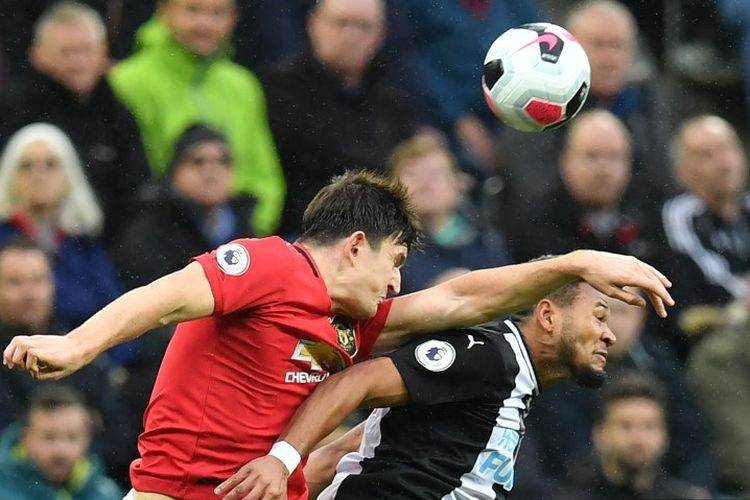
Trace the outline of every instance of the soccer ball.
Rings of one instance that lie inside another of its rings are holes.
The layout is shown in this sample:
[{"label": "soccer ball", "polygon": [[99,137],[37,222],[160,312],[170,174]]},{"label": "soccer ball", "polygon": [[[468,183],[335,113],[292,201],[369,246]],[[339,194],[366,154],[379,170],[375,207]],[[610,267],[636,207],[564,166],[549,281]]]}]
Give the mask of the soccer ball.
[{"label": "soccer ball", "polygon": [[588,94],[590,83],[590,65],[584,49],[570,33],[559,26],[549,23],[533,23],[510,29],[497,38],[490,47],[485,58],[482,82],[484,96],[490,108],[505,124],[522,131],[540,131],[552,129],[560,126],[575,116],[581,108]]}]

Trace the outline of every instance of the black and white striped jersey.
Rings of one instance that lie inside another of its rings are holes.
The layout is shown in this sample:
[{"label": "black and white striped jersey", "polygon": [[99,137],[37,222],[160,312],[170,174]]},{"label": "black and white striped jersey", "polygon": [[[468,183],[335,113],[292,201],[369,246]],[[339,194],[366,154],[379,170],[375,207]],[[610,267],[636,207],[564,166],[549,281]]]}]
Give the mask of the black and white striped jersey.
[{"label": "black and white striped jersey", "polygon": [[485,500],[506,498],[514,483],[514,463],[525,428],[524,422],[532,399],[540,391],[530,357],[518,328],[511,320],[500,322],[420,338],[388,354],[400,373],[409,392],[410,402],[407,406],[375,409],[367,419],[360,449],[341,458],[333,483],[317,498],[324,500],[415,499]]}]

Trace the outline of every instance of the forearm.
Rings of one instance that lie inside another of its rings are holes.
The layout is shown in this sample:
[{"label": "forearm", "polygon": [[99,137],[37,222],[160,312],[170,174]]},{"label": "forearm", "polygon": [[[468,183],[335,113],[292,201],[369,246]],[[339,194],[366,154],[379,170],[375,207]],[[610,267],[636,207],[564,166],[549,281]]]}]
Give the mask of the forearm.
[{"label": "forearm", "polygon": [[403,381],[391,359],[383,357],[364,362],[332,376],[319,385],[313,393],[299,408],[281,438],[290,444],[303,456],[307,455],[319,441],[329,434],[339,425],[356,409],[360,407],[389,406],[405,404],[408,394]]},{"label": "forearm", "polygon": [[364,423],[361,423],[349,430],[344,435],[312,452],[305,467],[304,472],[309,492],[310,498],[314,499],[325,487],[331,483],[335,475],[336,466],[342,457],[348,453],[355,451],[359,448],[364,427]]},{"label": "forearm", "polygon": [[78,344],[78,349],[87,364],[105,350],[138,337],[149,330],[169,324],[209,315],[214,307],[210,287],[199,264],[193,263],[184,269],[161,278],[145,286],[134,289],[115,300],[67,335]]}]

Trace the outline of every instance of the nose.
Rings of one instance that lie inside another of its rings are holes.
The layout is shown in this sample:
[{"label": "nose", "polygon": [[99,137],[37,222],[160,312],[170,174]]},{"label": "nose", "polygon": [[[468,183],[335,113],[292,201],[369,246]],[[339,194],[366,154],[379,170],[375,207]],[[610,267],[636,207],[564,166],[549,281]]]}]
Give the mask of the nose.
[{"label": "nose", "polygon": [[401,276],[400,269],[396,268],[390,281],[388,284],[388,290],[390,294],[397,295],[400,293],[401,280]]},{"label": "nose", "polygon": [[616,336],[607,325],[602,333],[601,339],[608,347],[610,347],[616,343]]}]

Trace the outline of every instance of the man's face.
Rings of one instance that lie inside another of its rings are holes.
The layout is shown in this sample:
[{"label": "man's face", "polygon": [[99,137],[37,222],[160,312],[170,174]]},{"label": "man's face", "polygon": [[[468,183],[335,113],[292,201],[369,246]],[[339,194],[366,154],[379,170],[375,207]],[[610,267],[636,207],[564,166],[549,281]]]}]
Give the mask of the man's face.
[{"label": "man's face", "polygon": [[189,148],[182,161],[175,168],[175,172],[172,179],[172,184],[177,191],[191,200],[205,207],[214,207],[222,205],[229,200],[231,192],[231,157],[227,148],[222,142],[201,142]]},{"label": "man's face", "polygon": [[571,26],[574,35],[582,45],[588,56],[591,68],[591,93],[598,96],[611,97],[620,93],[626,84],[633,58],[635,36],[628,21],[618,13],[599,9],[592,9],[582,14],[575,26]]},{"label": "man's face", "polygon": [[61,84],[74,94],[84,95],[92,91],[106,70],[107,62],[107,49],[106,42],[89,22],[82,21],[49,23],[40,40],[30,48],[30,62],[34,68]]},{"label": "man's face", "polygon": [[[617,337],[617,342],[610,349],[610,355],[616,357],[620,357],[625,355],[630,347],[638,340],[643,330],[646,317],[646,312],[644,308],[631,305],[619,300],[610,300],[610,318],[609,323],[610,327]],[[631,289],[632,293],[638,293],[635,289]]]},{"label": "man's face", "polygon": [[685,187],[706,201],[733,197],[743,191],[746,183],[747,173],[746,158],[740,146],[726,125],[711,118],[686,129],[682,137],[683,154],[681,163],[678,167],[678,175]]},{"label": "man's face", "polygon": [[28,424],[23,434],[22,443],[28,451],[30,457],[45,478],[56,485],[62,485],[70,479],[74,464],[85,456],[90,442],[90,422],[88,412],[81,406],[69,406],[50,410],[37,409],[31,412]]},{"label": "man's face", "polygon": [[308,32],[314,54],[321,63],[344,76],[361,77],[369,66],[381,44],[385,29],[384,8],[381,0],[322,0],[316,9],[312,12],[308,21]]},{"label": "man's face", "polygon": [[0,321],[9,324],[34,330],[46,327],[52,313],[54,294],[54,287],[52,275],[48,260],[41,250],[31,249],[8,249],[0,254]]},{"label": "man's face", "polygon": [[579,287],[579,293],[570,306],[562,311],[562,321],[560,337],[558,345],[558,354],[564,366],[568,368],[573,379],[580,385],[591,387],[600,387],[606,376],[605,368],[608,354],[608,348],[615,343],[616,338],[608,325],[610,311],[606,297],[588,284],[582,283]]},{"label": "man's face", "polygon": [[614,402],[606,409],[604,421],[595,428],[594,441],[602,459],[618,465],[620,469],[628,475],[644,469],[650,469],[657,465],[666,450],[668,442],[664,413],[661,407],[651,399],[641,398],[629,398]]},{"label": "man's face", "polygon": [[455,210],[459,200],[458,178],[448,157],[439,151],[435,151],[426,155],[408,160],[398,167],[398,180],[407,188],[411,200],[420,216],[425,217],[450,214]]},{"label": "man's face", "polygon": [[195,55],[202,57],[210,57],[216,54],[224,42],[228,40],[236,23],[236,14],[234,0],[168,0],[163,9],[164,19],[175,39]]},{"label": "man's face", "polygon": [[405,245],[395,243],[394,238],[389,238],[382,241],[378,249],[373,249],[366,240],[359,246],[348,270],[343,278],[344,285],[349,292],[347,297],[341,301],[344,309],[343,314],[355,320],[361,320],[370,318],[374,316],[378,307],[386,298],[390,294],[398,294],[400,290],[401,280],[400,268],[406,260],[408,251]]},{"label": "man's face", "polygon": [[566,186],[575,200],[582,205],[595,208],[609,207],[618,204],[630,180],[631,172],[630,140],[620,126],[612,120],[591,116],[586,117],[571,130],[565,150],[561,158],[561,174]]}]

